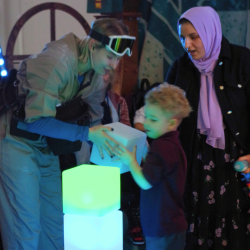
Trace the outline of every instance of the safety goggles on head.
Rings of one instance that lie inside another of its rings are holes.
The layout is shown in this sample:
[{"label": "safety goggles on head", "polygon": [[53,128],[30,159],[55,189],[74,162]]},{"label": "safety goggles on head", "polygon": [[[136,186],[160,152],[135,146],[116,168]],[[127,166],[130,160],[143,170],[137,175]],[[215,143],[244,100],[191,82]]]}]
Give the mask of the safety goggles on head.
[{"label": "safety goggles on head", "polygon": [[131,36],[123,35],[113,36],[109,36],[103,35],[98,32],[97,32],[92,29],[91,28],[89,35],[92,38],[100,42],[105,45],[106,45],[106,48],[111,51],[115,54],[119,56],[123,56],[126,52],[128,56],[131,56],[132,54],[132,48],[134,41],[136,38]]}]

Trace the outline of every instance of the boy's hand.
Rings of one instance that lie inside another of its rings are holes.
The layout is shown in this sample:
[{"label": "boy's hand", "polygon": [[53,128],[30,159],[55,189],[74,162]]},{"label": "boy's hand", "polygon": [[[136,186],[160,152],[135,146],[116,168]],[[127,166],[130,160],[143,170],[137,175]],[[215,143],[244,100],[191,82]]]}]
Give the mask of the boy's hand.
[{"label": "boy's hand", "polygon": [[112,151],[116,154],[115,155],[119,157],[119,158],[122,162],[123,163],[129,166],[131,165],[131,163],[135,161],[136,163],[136,147],[138,146],[134,146],[133,151],[134,152],[131,152],[124,147],[125,146],[118,144],[120,145],[118,145],[114,147],[114,151]]},{"label": "boy's hand", "polygon": [[114,149],[115,154],[117,155],[124,164],[128,165],[132,175],[136,183],[143,189],[148,189],[152,187],[152,186],[147,180],[143,174],[142,172],[142,168],[139,165],[136,159],[136,150],[137,146],[134,146],[133,151],[133,152],[128,151],[125,147],[119,144],[120,145],[115,146]]}]

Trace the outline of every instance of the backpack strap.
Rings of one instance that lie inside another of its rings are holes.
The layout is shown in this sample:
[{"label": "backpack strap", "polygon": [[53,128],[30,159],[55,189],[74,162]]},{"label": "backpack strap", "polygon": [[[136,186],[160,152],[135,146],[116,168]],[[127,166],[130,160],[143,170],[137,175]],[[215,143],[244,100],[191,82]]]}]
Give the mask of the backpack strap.
[{"label": "backpack strap", "polygon": [[4,114],[5,113],[10,109],[16,105],[18,101],[18,98],[17,85],[15,84],[16,80],[17,69],[12,69],[6,77],[2,77],[1,81],[0,92],[0,98],[1,96],[0,105],[0,115]]}]

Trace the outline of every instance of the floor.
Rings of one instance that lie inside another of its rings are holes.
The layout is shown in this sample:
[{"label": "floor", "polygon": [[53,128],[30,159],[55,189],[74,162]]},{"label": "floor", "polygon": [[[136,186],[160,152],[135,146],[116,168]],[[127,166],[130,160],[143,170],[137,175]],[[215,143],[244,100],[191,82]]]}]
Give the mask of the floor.
[{"label": "floor", "polygon": [[[136,246],[132,244],[132,242],[128,239],[130,238],[126,237],[124,239],[123,246],[123,250],[145,250],[145,245],[140,246]],[[1,241],[0,243],[0,250],[3,250],[3,248],[1,244]]]},{"label": "floor", "polygon": [[[123,244],[123,250],[145,250],[146,248],[145,249],[145,244],[140,246],[133,245],[133,243],[132,243],[127,235],[124,235]],[[124,217],[124,231],[128,230],[127,229],[127,221],[125,215]],[[1,236],[0,239],[0,250],[3,250],[1,242]]]}]

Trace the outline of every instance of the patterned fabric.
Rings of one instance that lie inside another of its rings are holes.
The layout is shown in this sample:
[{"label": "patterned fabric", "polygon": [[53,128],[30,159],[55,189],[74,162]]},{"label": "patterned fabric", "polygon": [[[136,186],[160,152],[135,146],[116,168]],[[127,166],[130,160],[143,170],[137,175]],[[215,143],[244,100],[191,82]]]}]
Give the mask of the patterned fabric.
[{"label": "patterned fabric", "polygon": [[124,98],[120,96],[119,102],[120,104],[120,122],[128,126],[131,126],[129,116],[128,107],[126,102]]},{"label": "patterned fabric", "polygon": [[139,83],[142,78],[148,78],[150,84],[157,82],[163,82],[168,69],[175,59],[183,54],[183,49],[180,43],[176,28],[177,21],[181,15],[183,13],[190,8],[197,6],[210,6],[216,10],[220,17],[223,35],[232,43],[250,48],[250,7],[249,0],[228,0],[226,1],[216,0],[142,0],[140,2],[140,11],[142,14],[139,24],[139,57],[140,61],[139,70]]},{"label": "patterned fabric", "polygon": [[188,173],[188,183],[186,183],[185,205],[186,209],[186,218],[188,223],[187,240],[186,250],[250,250],[250,200],[247,196],[247,188],[245,183],[242,179],[242,175],[233,169],[233,162],[237,159],[240,152],[240,148],[235,143],[225,128],[225,138],[226,146],[225,150],[215,149],[206,143],[206,135],[196,134],[196,146],[194,150],[194,158],[191,169]]},{"label": "patterned fabric", "polygon": [[[106,124],[112,122],[119,122],[131,127],[129,116],[128,107],[126,102],[124,98],[116,93],[113,93],[115,92],[108,90],[110,91],[107,91],[108,94],[105,99],[105,102],[108,109],[106,112],[107,114],[105,115],[112,116],[107,120],[111,120],[108,122],[103,122],[103,124]],[[108,97],[108,101],[107,99]]]}]

